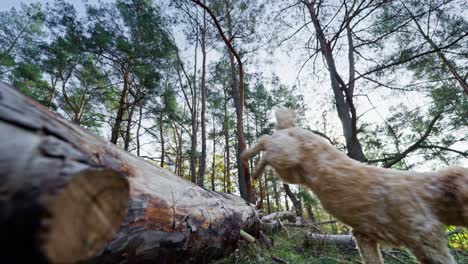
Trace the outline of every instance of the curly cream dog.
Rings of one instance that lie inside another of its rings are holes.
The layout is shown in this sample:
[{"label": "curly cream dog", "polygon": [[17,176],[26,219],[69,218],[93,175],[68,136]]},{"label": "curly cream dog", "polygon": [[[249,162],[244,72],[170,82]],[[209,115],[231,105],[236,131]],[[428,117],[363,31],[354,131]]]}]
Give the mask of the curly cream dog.
[{"label": "curly cream dog", "polygon": [[264,150],[263,157],[256,166],[252,178],[258,178],[267,165],[274,168],[282,180],[289,183],[305,185],[312,189],[322,203],[323,208],[339,220],[352,228],[361,256],[366,264],[378,264],[383,263],[379,248],[379,243],[395,246],[407,246],[420,262],[426,264],[452,264],[457,263],[450,254],[444,235],[444,225],[452,225],[468,227],[468,168],[451,167],[435,172],[414,172],[380,168],[361,163],[350,158],[338,150],[321,137],[307,130],[295,127],[295,112],[289,109],[280,109],[275,112],[277,123],[277,130],[270,136],[262,136],[257,144],[242,153],[242,160],[247,160]]}]

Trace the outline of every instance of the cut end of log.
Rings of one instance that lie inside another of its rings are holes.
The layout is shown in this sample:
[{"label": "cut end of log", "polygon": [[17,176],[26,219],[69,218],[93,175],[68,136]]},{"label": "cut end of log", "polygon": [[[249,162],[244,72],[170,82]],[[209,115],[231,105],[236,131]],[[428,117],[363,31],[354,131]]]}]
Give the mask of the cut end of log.
[{"label": "cut end of log", "polygon": [[48,207],[51,217],[43,220],[41,235],[42,250],[52,263],[72,263],[93,256],[105,247],[117,232],[128,211],[129,189],[127,180],[117,172],[110,170],[93,170],[83,172],[73,177],[71,181],[61,190],[59,194],[53,197]]}]

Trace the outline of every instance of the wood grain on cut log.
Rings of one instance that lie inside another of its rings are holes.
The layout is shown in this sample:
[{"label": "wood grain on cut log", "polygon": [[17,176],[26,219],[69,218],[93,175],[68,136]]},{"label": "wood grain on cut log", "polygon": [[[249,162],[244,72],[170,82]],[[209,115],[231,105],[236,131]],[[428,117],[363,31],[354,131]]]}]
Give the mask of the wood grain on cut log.
[{"label": "wood grain on cut log", "polygon": [[[71,145],[75,152],[71,154],[51,151],[50,156],[60,157],[62,162],[75,160],[84,166],[91,164],[97,168],[104,168],[125,175],[129,182],[130,194],[128,213],[115,237],[99,255],[86,261],[90,263],[141,263],[151,261],[155,263],[200,263],[229,254],[236,248],[241,228],[247,231],[255,226],[256,213],[254,207],[239,197],[206,190],[142,159],[135,157],[103,139],[99,138],[52,113],[32,100],[28,99],[12,88],[1,83],[0,92],[0,121],[3,127],[12,127],[18,131],[23,130],[28,134],[51,135],[55,140],[59,140]],[[22,134],[15,134],[17,138],[27,137]],[[31,149],[25,149],[25,152],[38,152]],[[0,162],[4,155],[0,154]],[[8,110],[8,114],[2,113]]]},{"label": "wood grain on cut log", "polygon": [[107,244],[115,234],[127,213],[129,194],[129,187],[126,178],[115,170],[108,169],[91,159],[68,135],[68,128],[56,117],[4,84],[0,82],[0,246],[3,252],[1,258],[6,263],[42,262],[69,263],[93,256]]}]

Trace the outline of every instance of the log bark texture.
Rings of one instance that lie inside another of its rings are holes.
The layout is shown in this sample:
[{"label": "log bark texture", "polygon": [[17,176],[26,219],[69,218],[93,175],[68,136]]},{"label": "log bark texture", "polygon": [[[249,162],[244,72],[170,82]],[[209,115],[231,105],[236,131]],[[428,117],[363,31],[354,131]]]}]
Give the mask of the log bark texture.
[{"label": "log bark texture", "polygon": [[2,253],[1,260],[5,263],[72,263],[94,255],[104,248],[116,233],[127,213],[129,194],[129,183],[120,170],[106,164],[117,164],[113,156],[101,159],[97,152],[89,151],[86,146],[97,140],[49,111],[44,107],[22,95],[11,87],[0,82],[0,246]]},{"label": "log bark texture", "polygon": [[[49,111],[37,103],[25,97],[11,87],[1,84],[0,91],[1,95],[0,104],[0,121],[3,127],[17,126],[19,130],[38,130],[42,133],[52,133],[55,137],[67,142],[80,154],[79,163],[90,163],[125,175],[129,182],[130,194],[128,213],[115,237],[100,254],[84,262],[92,263],[205,263],[228,254],[236,249],[241,228],[251,233],[255,226],[256,213],[254,207],[241,198],[230,194],[224,194],[206,190],[168,171],[136,157],[78,127]],[[3,111],[12,112],[5,115]],[[15,137],[25,137],[19,134]],[[57,156],[64,157],[59,152]]]}]

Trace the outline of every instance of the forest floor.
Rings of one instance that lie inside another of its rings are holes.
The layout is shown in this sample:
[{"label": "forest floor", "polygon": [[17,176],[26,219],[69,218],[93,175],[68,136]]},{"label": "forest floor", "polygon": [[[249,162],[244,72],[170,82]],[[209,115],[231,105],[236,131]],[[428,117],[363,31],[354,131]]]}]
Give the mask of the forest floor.
[{"label": "forest floor", "polygon": [[[228,257],[214,262],[214,264],[229,264],[233,263],[240,264],[263,264],[283,263],[296,264],[341,264],[362,263],[359,255],[356,249],[352,248],[338,248],[332,245],[324,245],[320,243],[307,243],[304,230],[299,228],[288,228],[288,234],[283,230],[273,235],[274,246],[269,249],[257,243],[251,244],[241,241],[239,249]],[[384,256],[385,264],[417,264],[414,258],[407,250],[401,249],[393,249],[385,251]],[[461,252],[457,251],[452,252],[458,263],[463,264],[468,264],[468,251]],[[274,261],[275,256],[280,261]]]}]

